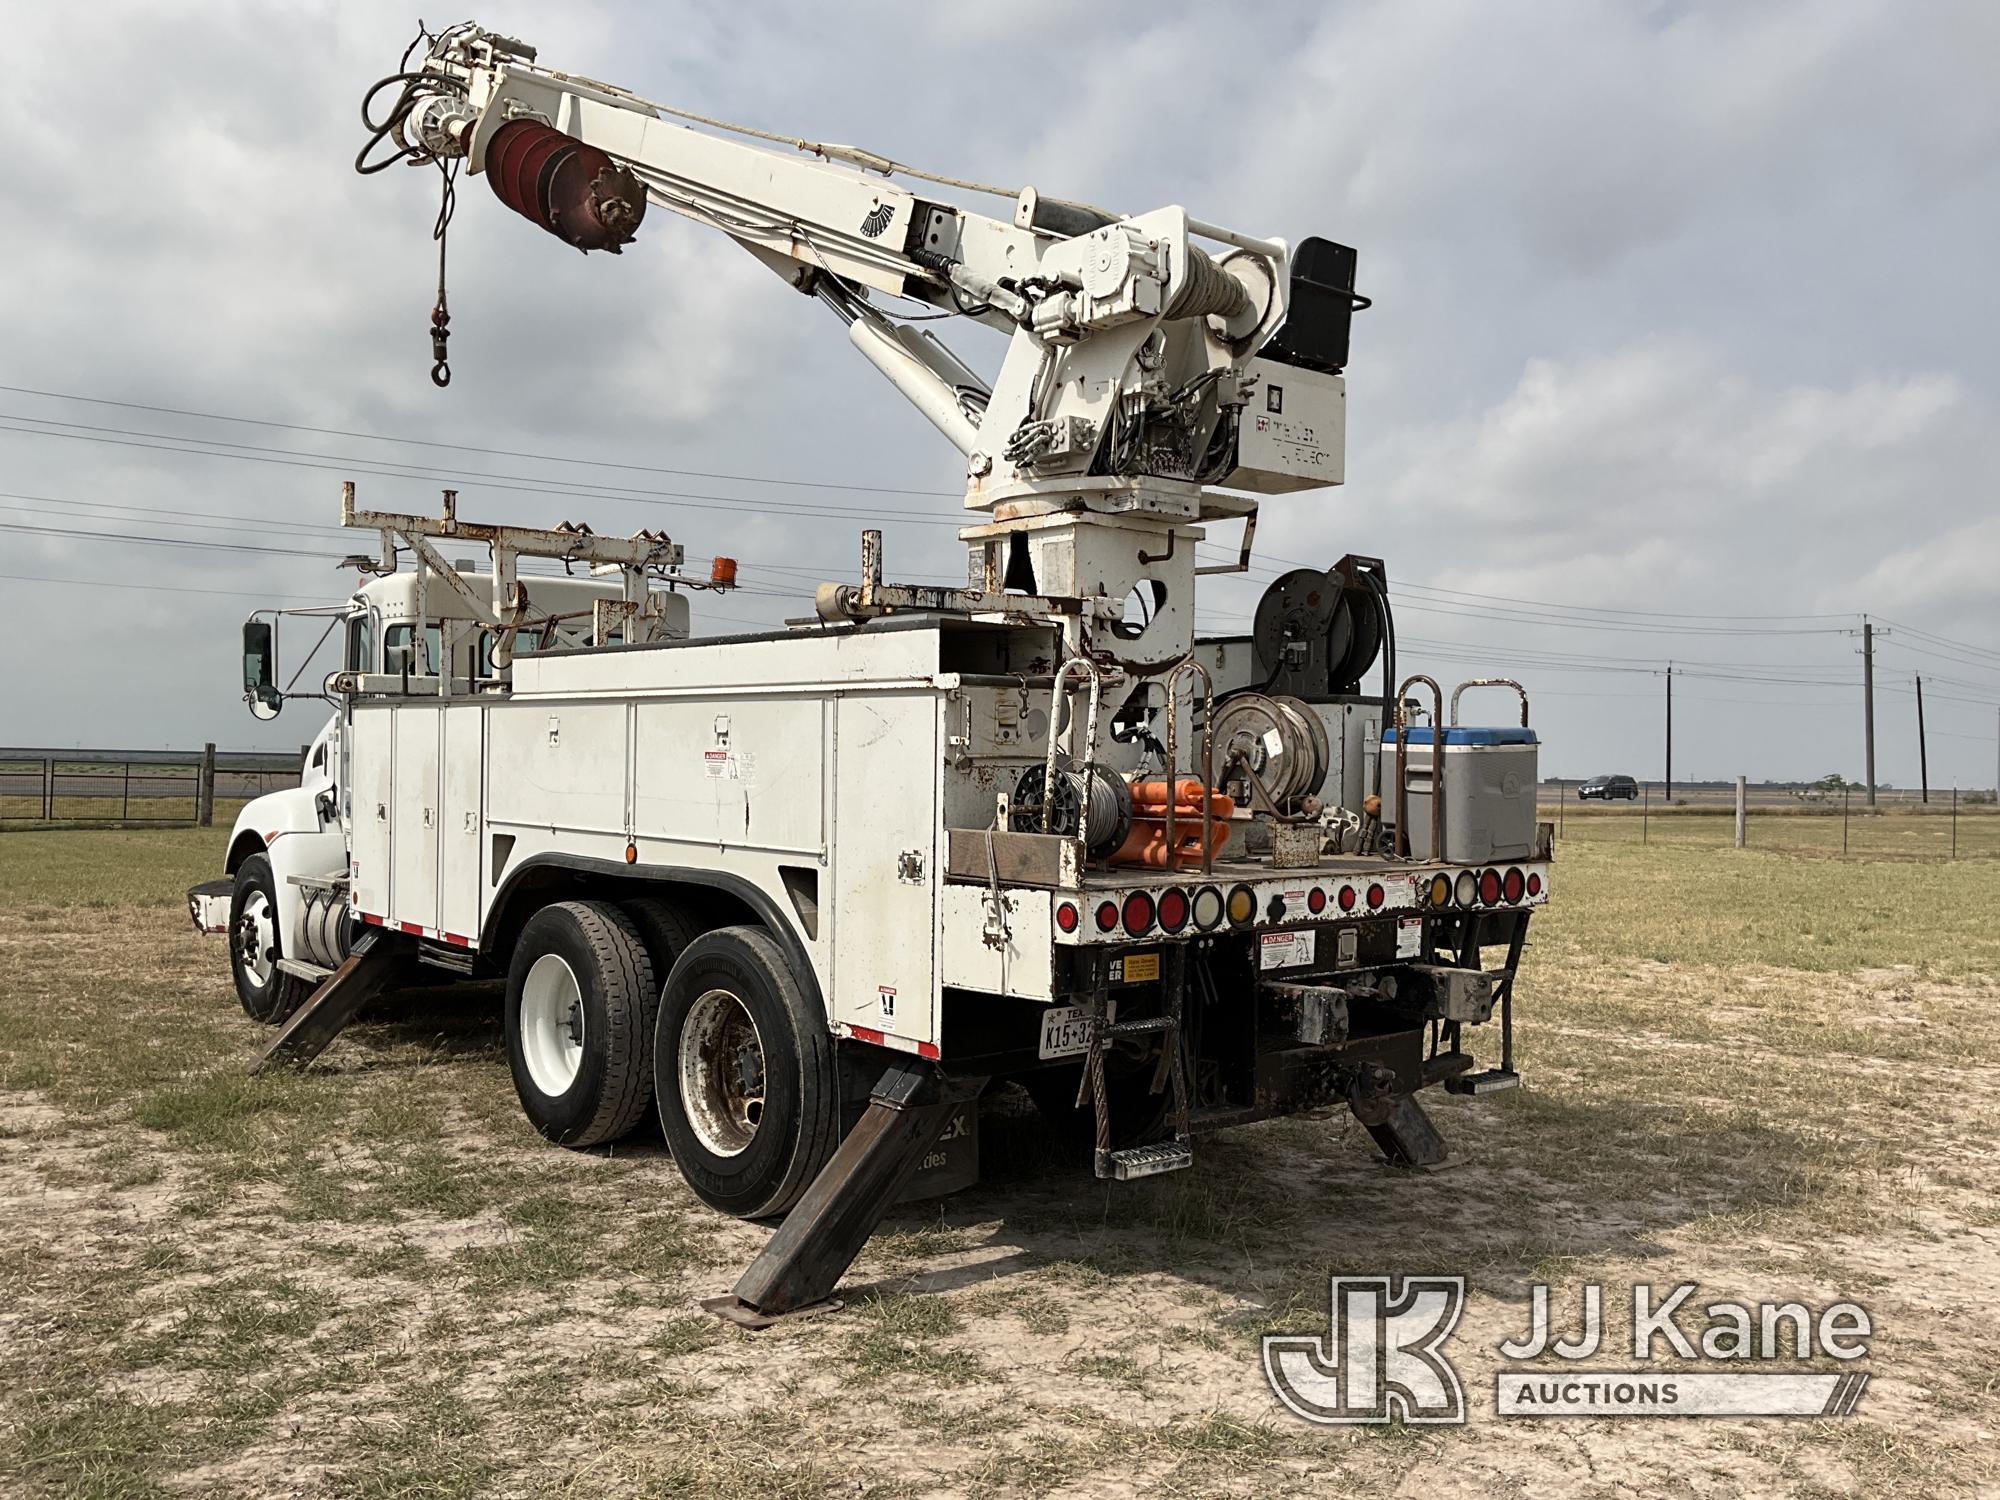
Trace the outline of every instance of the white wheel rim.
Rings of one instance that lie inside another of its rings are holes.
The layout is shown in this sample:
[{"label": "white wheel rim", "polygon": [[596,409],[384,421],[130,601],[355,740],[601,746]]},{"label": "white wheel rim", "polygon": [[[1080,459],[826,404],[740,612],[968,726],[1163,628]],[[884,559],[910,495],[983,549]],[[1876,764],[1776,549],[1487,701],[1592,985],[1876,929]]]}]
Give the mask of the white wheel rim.
[{"label": "white wheel rim", "polygon": [[268,900],[262,890],[254,890],[247,895],[240,911],[235,935],[238,959],[245,978],[256,988],[261,989],[269,980],[275,965],[276,956],[273,918]]},{"label": "white wheel rim", "polygon": [[519,1024],[522,1051],[531,1080],[543,1094],[552,1098],[564,1095],[574,1083],[581,1066],[586,1023],[580,984],[566,960],[551,952],[535,960],[523,985]]},{"label": "white wheel rim", "polygon": [[753,1140],[763,1113],[765,1090],[764,1052],[755,1022],[737,995],[717,988],[703,993],[694,1003],[680,1033],[677,1058],[681,1098],[689,1123],[703,1146],[717,1156],[732,1157],[744,1151]]}]

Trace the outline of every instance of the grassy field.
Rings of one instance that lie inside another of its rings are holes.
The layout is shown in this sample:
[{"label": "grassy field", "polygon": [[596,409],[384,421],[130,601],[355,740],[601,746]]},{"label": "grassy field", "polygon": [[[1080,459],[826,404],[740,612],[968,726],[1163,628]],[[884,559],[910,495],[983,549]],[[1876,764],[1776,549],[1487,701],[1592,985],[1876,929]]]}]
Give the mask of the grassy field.
[{"label": "grassy field", "polygon": [[[1243,1128],[1202,1146],[1193,1173],[1112,1189],[1078,1169],[1050,1176],[1032,1123],[993,1123],[987,1184],[892,1219],[848,1276],[845,1310],[752,1336],[700,1314],[765,1237],[692,1201],[655,1139],[577,1154],[541,1145],[513,1104],[491,992],[435,993],[347,1033],[309,1074],[248,1080],[242,1066],[268,1034],[236,1009],[219,943],[189,930],[179,892],[217,866],[224,830],[7,834],[0,853],[0,1493],[28,1495],[543,1496],[914,1494],[1243,1494],[1968,1496],[1995,1493],[2000,1357],[1984,1332],[1999,1293],[2000,862],[1864,862],[1595,838],[1572,816],[1521,986],[1522,1091],[1477,1101],[1426,1095],[1456,1157],[1443,1172],[1393,1174],[1345,1116]],[[1509,1422],[1492,1416],[1493,1345],[1525,1326],[1526,1287],[1539,1278],[1575,1284],[1700,1281],[1704,1297],[1860,1299],[1878,1327],[1862,1411],[1847,1421]],[[1324,1329],[1330,1272],[1465,1272],[1474,1296],[1452,1345],[1474,1404],[1465,1429],[1314,1429],[1278,1408],[1259,1372],[1259,1332]]]},{"label": "grassy field", "polygon": [[[1890,808],[1871,815],[1855,809],[1844,819],[1839,808],[1748,808],[1746,820],[1746,847],[1790,856],[1905,861],[2000,859],[2000,810],[1984,804],[1962,804],[1955,819],[1946,800],[1926,808]],[[1711,807],[1635,808],[1627,804],[1540,808],[1541,818],[1559,822],[1565,848],[1582,843],[1642,845],[1728,851],[1734,847],[1734,815]]]}]

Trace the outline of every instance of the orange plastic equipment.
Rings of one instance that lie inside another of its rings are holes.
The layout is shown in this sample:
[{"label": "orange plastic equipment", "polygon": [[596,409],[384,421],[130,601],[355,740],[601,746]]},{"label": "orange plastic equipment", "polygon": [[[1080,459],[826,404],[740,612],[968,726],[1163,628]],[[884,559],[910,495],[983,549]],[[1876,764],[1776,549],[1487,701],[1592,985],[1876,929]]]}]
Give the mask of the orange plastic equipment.
[{"label": "orange plastic equipment", "polygon": [[1206,795],[1212,818],[1210,853],[1218,855],[1230,836],[1234,802],[1227,792],[1207,790],[1196,777],[1177,778],[1170,787],[1174,798],[1174,849],[1167,846],[1165,815],[1170,783],[1163,779],[1140,780],[1130,785],[1135,817],[1131,833],[1110,859],[1111,864],[1131,864],[1157,868],[1200,864],[1203,859],[1203,799]]}]

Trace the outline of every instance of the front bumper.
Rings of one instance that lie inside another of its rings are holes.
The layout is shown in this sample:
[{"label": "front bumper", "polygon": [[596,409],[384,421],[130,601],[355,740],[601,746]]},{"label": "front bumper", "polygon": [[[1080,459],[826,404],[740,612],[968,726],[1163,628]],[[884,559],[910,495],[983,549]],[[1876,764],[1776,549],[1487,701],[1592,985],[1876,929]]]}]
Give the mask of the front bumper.
[{"label": "front bumper", "polygon": [[188,909],[196,929],[203,934],[221,934],[228,930],[229,921],[234,891],[234,880],[225,877],[199,884],[190,888],[187,893]]}]

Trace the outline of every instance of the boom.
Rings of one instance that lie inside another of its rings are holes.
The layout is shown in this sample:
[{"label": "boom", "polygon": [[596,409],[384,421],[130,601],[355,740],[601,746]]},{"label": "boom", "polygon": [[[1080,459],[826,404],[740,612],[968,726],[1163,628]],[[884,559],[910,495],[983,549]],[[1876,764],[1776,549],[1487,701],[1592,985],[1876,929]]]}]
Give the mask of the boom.
[{"label": "boom", "polygon": [[[1286,243],[1193,219],[1177,205],[1132,215],[920,173],[858,148],[773,136],[652,103],[624,89],[545,67],[528,46],[465,24],[436,37],[421,65],[377,84],[401,90],[370,144],[392,136],[398,150],[363,170],[403,157],[484,173],[503,203],[581,250],[618,250],[635,237],[651,204],[717,229],[843,320],[851,343],[966,457],[966,507],[988,519],[969,528],[977,603],[1008,590],[1081,602],[1068,613],[1083,636],[1136,586],[1158,583],[1146,633],[1176,617],[1146,649],[1121,635],[1118,659],[1158,670],[1185,653],[1191,632],[1192,550],[1173,568],[1171,532],[1207,518],[1250,518],[1253,502],[1204,495],[1208,485],[1275,492],[1340,482],[1343,387],[1353,255],[1324,241],[1306,241],[1297,265]],[[1005,333],[1007,351],[990,383],[927,329],[905,320],[944,313]],[[1009,218],[977,213],[933,193],[931,184],[1012,198]],[[1120,544],[1076,533],[1094,517],[1127,534]]]}]

